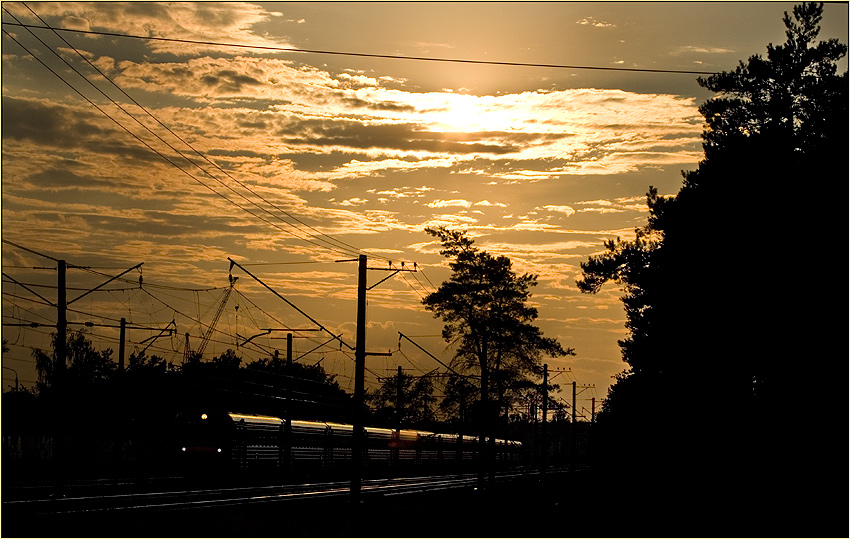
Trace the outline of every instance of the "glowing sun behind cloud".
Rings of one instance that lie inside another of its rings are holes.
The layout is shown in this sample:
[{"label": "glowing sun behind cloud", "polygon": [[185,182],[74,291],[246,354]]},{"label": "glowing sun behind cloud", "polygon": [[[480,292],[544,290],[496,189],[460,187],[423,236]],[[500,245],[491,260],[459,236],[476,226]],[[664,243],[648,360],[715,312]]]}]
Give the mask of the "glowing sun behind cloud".
[{"label": "glowing sun behind cloud", "polygon": [[481,129],[484,122],[483,117],[486,113],[480,109],[478,105],[479,97],[470,95],[445,94],[446,106],[441,112],[435,115],[436,124],[434,127],[440,131],[457,132],[474,132]]}]

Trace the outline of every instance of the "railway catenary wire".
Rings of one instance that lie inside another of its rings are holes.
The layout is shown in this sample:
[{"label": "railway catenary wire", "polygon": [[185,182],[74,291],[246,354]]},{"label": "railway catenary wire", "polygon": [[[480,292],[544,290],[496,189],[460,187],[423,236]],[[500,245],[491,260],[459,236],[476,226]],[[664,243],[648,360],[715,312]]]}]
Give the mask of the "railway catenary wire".
[{"label": "railway catenary wire", "polygon": [[[147,290],[141,289],[152,298],[166,306],[187,319],[191,320],[197,324],[199,328],[203,326],[209,327],[200,320],[192,316],[157,297]],[[232,345],[234,341],[225,341],[210,337],[208,341],[218,344]],[[216,327],[212,329],[214,334],[221,334],[227,337],[231,337],[230,334]],[[232,336],[235,340],[235,335]],[[260,349],[264,352],[267,351]]]},{"label": "railway catenary wire", "polygon": [[[201,321],[184,312],[159,298],[146,289],[144,284],[141,291],[160,303],[169,310],[197,323],[203,325]],[[97,334],[89,334],[111,342],[117,342],[118,338]],[[52,307],[52,304],[24,297],[16,296],[17,298],[47,305]],[[231,345],[232,341],[227,341],[211,338],[210,341],[218,344]],[[339,350],[350,361],[354,361],[353,354],[346,350]],[[69,308],[68,311],[84,315],[90,315],[87,312]],[[228,332],[216,328],[214,332],[219,333],[230,338],[231,336]],[[175,350],[170,350],[160,347],[154,346],[155,349],[166,352],[180,353]],[[272,351],[258,347],[261,352],[270,356],[273,355]],[[371,369],[367,368],[367,372],[376,377],[380,376]],[[339,378],[352,379],[352,378],[343,374],[339,374]],[[319,347],[326,346],[330,341],[319,344]],[[113,318],[109,321],[118,322],[121,320]],[[328,347],[333,352],[337,349]],[[375,383],[370,380],[367,383]],[[256,343],[249,343],[255,346]],[[311,352],[316,351],[315,347]],[[101,320],[106,320],[106,318],[101,318]],[[9,295],[7,292],[3,295]]]},{"label": "railway catenary wire", "polygon": [[[92,64],[88,60],[85,56],[79,53],[76,48],[75,48],[57,33],[55,29],[51,28],[47,27],[52,30],[58,36],[67,44],[78,53],[77,54],[91,65],[95,69],[107,80],[117,88],[141,108],[161,125],[167,129],[170,132],[177,138],[183,142],[197,153],[206,159],[206,160],[217,167],[220,171],[225,173],[229,177],[244,187],[246,186],[240,182],[239,182],[233,178],[219,167],[200,154],[197,150],[187,143],[169,128],[163,124],[157,119],[146,109],[140,105],[127,94],[110,79],[107,77],[98,69]],[[66,80],[60,76],[48,66],[34,55],[24,46],[16,39],[12,36],[6,32],[7,35],[14,40],[25,50],[29,53],[36,59],[40,61],[43,65],[61,80],[67,84],[70,88],[78,93],[82,97],[88,101],[89,103],[100,111],[114,122],[127,131],[131,135],[138,140],[144,144],[150,149],[165,159],[166,161],[171,162],[170,160],[145,143],[137,136],[131,132],[119,122],[118,122],[108,114],[83,95],[82,93]],[[97,90],[114,104],[136,121],[138,123],[144,127],[149,131],[150,131],[147,127],[136,119],[133,115],[129,113],[122,107],[105,93],[101,90],[89,80],[86,76],[81,73],[68,62],[65,60],[48,46],[46,43],[33,33],[27,25],[22,24],[19,26],[25,27],[30,34],[37,39],[44,45],[49,48],[50,48],[51,52],[64,62],[74,71],[82,78]],[[178,153],[188,161],[194,165],[199,166],[189,159],[178,150],[169,144],[160,137],[151,131],[152,134],[153,134],[163,142],[167,144],[170,148]],[[404,278],[405,283],[419,295],[422,297],[421,293],[407,281],[404,275],[401,276]],[[208,175],[223,185],[223,183],[201,167],[197,167],[199,168]],[[24,4],[27,8],[43,22],[45,22],[38,15],[38,14],[33,11],[25,4]],[[202,184],[209,189],[209,187],[204,184],[197,178],[188,173],[187,173],[197,181]],[[427,292],[427,290],[417,278],[416,280],[419,285]],[[228,201],[233,202],[225,196],[224,198]],[[244,210],[242,207],[235,203],[239,208]],[[256,216],[256,214],[254,214],[248,210],[245,210],[252,214]],[[178,169],[183,170],[181,167],[177,166]],[[211,189],[214,192],[222,196],[220,193],[218,193]],[[10,12],[10,16],[15,17]],[[427,275],[423,275],[427,280]],[[243,198],[247,198],[240,194]],[[254,193],[249,188],[248,190]],[[268,203],[264,198],[263,200]],[[4,10],[8,12],[4,7]],[[232,191],[234,189],[230,188]],[[302,237],[298,239],[303,239]],[[378,258],[383,258],[382,256]],[[199,324],[201,323],[199,320]],[[14,19],[18,20],[17,18]]]},{"label": "railway catenary wire", "polygon": [[[3,32],[59,79],[93,107],[126,132],[149,150],[214,194],[247,213],[275,228],[297,238],[320,247],[321,246],[298,236],[235,202],[224,194],[217,191],[142,139],[113,117],[81,92],[74,86],[32,52],[17,39],[4,29]],[[242,194],[236,191],[192,161],[187,160],[192,164],[200,169],[224,187],[245,198]],[[179,154],[179,150],[170,146],[167,142],[162,141],[174,151]],[[345,251],[329,249],[342,254],[350,254]],[[54,50],[50,49],[55,55]]]},{"label": "railway catenary wire", "polygon": [[[21,307],[14,302],[12,302],[12,306],[13,314],[8,315],[6,314],[2,315],[5,316],[14,317],[14,310],[22,311],[28,313],[29,315],[37,317],[49,322],[53,322],[53,319],[46,316],[37,312]],[[11,297],[13,299],[30,299],[28,298],[24,298],[12,292],[4,292],[3,295]],[[19,318],[14,318],[20,321],[23,321],[23,319]]]},{"label": "railway catenary wire", "polygon": [[427,275],[422,268],[422,266],[420,266],[420,272],[423,276],[428,282],[435,291],[439,290],[438,289],[433,283]]},{"label": "railway catenary wire", "polygon": [[[193,319],[192,317],[176,309],[170,305],[157,298],[144,289],[143,291],[147,293],[154,299],[161,302],[165,307],[174,312],[182,314],[185,317],[193,320],[201,324],[201,322]],[[10,296],[17,299],[29,301],[53,307],[51,303],[41,301],[4,292],[3,296]],[[90,316],[90,313],[76,309],[68,308],[67,312],[84,315]],[[46,323],[36,323],[40,326],[50,326],[56,323],[55,322],[41,315],[37,315],[49,321]],[[102,321],[106,320],[117,323],[121,320],[117,318],[97,317]],[[228,345],[233,344],[229,341],[213,339],[210,340],[219,344],[224,344]],[[115,342],[119,339],[109,337],[108,340]],[[231,336],[225,332],[221,331],[225,336]],[[71,323],[81,323],[83,322],[69,321]],[[105,338],[107,336],[99,335],[100,338]],[[25,322],[23,319],[17,319]],[[93,333],[89,335],[95,336]]]},{"label": "railway catenary wire", "polygon": [[405,283],[424,301],[425,298],[426,297],[422,295],[420,291],[415,288],[407,279],[403,274],[400,274]]},{"label": "railway catenary wire", "polygon": [[[324,240],[329,245],[322,245],[278,226],[264,218],[241,206],[224,195],[211,188],[199,179],[175,163],[148,144],[122,124],[99,107],[69,82],[39,59],[41,64],[95,108],[160,157],[214,193],[248,213],[274,227],[290,235],[315,246],[345,255],[365,253],[361,249],[352,247],[321,232],[301,221],[288,212],[276,206],[238,180],[207,158],[160,121],[146,109],[131,98],[129,98],[169,132],[233,181],[265,202],[303,225],[336,242],[344,245],[344,247],[335,246]],[[231,187],[202,167],[149,128],[98,87],[34,33],[26,25],[22,25],[28,32],[80,77],[144,129],[189,163],[224,187],[254,206],[299,231],[299,227],[288,222]],[[75,48],[59,36],[66,43],[106,79],[125,94],[121,88],[105,75]],[[18,43],[26,52],[33,54],[23,44],[4,30],[6,34]],[[20,21],[3,6],[3,10],[20,23]],[[375,255],[379,258],[389,259]]]},{"label": "railway catenary wire", "polygon": [[[416,275],[415,271],[414,273],[410,273],[413,278],[426,293],[426,294],[430,294],[432,292],[428,290],[428,289],[419,279]],[[436,287],[433,291],[437,291]]]},{"label": "railway catenary wire", "polygon": [[[345,355],[350,361],[354,361],[353,354],[349,351],[340,349],[339,351]],[[375,372],[368,368],[366,370],[370,373],[376,377],[379,376]],[[142,289],[152,297],[157,300],[163,302],[158,298],[157,298],[151,294],[147,291]],[[344,375],[339,375],[340,377],[345,378],[350,378]],[[189,317],[187,318],[193,319],[188,315],[182,313],[183,315]],[[215,330],[219,332],[224,333],[222,330]],[[176,309],[172,308],[177,312],[181,312]],[[334,339],[338,339],[338,337],[334,337]],[[371,381],[366,382],[371,384]],[[254,342],[250,344],[255,344]],[[165,304],[165,302],[162,303]],[[271,355],[273,354],[268,354]]]},{"label": "railway catenary wire", "polygon": [[[189,163],[230,191],[244,199],[245,201],[270,214],[283,222],[287,222],[271,212],[229,186],[189,158],[182,152],[166,141],[125,109],[118,103],[99,88],[64,58],[53,50],[49,45],[42,40],[27,28],[28,32],[53,53],[57,57],[61,60],[73,71],[113,104],[148,132]],[[157,154],[165,160],[179,169],[209,189],[209,187],[198,179],[184,170],[162,154],[146,143],[119,122],[107,114],[90,100],[83,95],[80,91],[56,73],[55,71],[51,70],[53,73],[101,112],[121,127],[140,142],[148,147],[152,151]],[[284,229],[281,229],[272,223],[235,203],[233,203],[243,210],[288,234],[319,247],[327,248],[297,235]],[[243,184],[225,172],[227,176],[244,187]],[[84,60],[89,61],[73,47],[72,47]],[[346,251],[331,248],[340,253],[346,253]],[[169,129],[177,138],[185,143],[185,141],[175,134]],[[234,202],[225,196],[224,198],[232,203]],[[245,189],[255,194],[251,189]],[[3,10],[9,13],[4,6]],[[224,171],[215,165],[218,169]],[[215,192],[220,196],[222,194]],[[293,226],[289,223],[285,223],[291,226]],[[13,18],[15,16],[10,14]],[[25,50],[27,49],[21,45]],[[156,120],[162,125],[160,121]],[[47,66],[42,62],[43,65]]]},{"label": "railway catenary wire", "polygon": [[[161,312],[166,309],[167,309],[173,313],[180,313],[188,319],[196,321],[200,325],[204,325],[200,321],[195,319],[152,294],[150,291],[144,289],[142,284],[141,290],[153,299],[160,302],[165,307],[157,312]],[[11,294],[4,292],[4,295],[13,297],[17,299],[33,302],[49,306],[53,306],[51,302],[45,298],[41,298],[42,301],[35,300],[31,298],[27,298],[16,294]],[[52,259],[54,258],[35,251],[30,249],[16,244],[10,241],[5,241],[8,243],[37,255]],[[209,290],[213,290],[218,287],[203,289],[191,289],[183,287],[175,287],[161,286],[161,288],[173,290],[188,290],[192,291]],[[114,337],[97,334],[91,334],[91,336],[104,340],[113,342],[116,340]],[[162,347],[155,346],[154,349],[168,353],[169,352],[177,352],[177,350],[172,347],[172,351]],[[81,314],[91,317],[93,313],[88,313],[74,309],[67,309],[71,312]],[[149,318],[156,318],[152,315],[156,314],[149,311],[145,313]],[[260,350],[271,356],[271,350]],[[314,348],[311,352],[325,345],[327,343],[321,343],[318,348]],[[107,319],[110,317],[98,317],[102,321]],[[107,291],[111,293],[111,289],[105,289],[102,291]],[[42,319],[51,320],[47,318],[39,315]],[[120,321],[113,318],[112,321],[117,322]],[[21,318],[14,318],[18,320],[24,320]],[[128,282],[132,282],[127,279],[123,279]],[[133,287],[134,291],[138,289]],[[256,305],[252,301],[251,304]],[[99,274],[99,272],[93,272]]]},{"label": "railway catenary wire", "polygon": [[[198,151],[170,130],[103,73],[62,36],[59,32],[76,32],[85,34],[108,35],[116,37],[213,45],[232,48],[237,47],[261,50],[274,50],[284,52],[296,52],[380,58],[475,64],[511,66],[562,68],[577,70],[583,69],[607,71],[619,71],[657,73],[669,73],[711,75],[715,72],[684,70],[629,68],[622,67],[549,64],[472,60],[464,59],[416,57],[409,56],[372,54],[343,51],[314,50],[289,47],[276,47],[202,41],[151,36],[136,36],[124,34],[52,27],[25,3],[21,3],[42,22],[43,26],[24,24],[4,8],[4,10],[18,22],[14,23],[4,21],[3,24],[18,26],[24,28],[32,35],[41,41],[32,30],[33,28],[50,30],[66,44],[73,49],[102,76],[159,123],[170,131],[173,135],[200,155]],[[321,234],[347,246],[348,245],[327,235]],[[309,226],[299,220],[305,226]]]},{"label": "railway catenary wire", "polygon": [[[316,398],[314,394],[302,392],[292,388],[290,392],[293,402],[298,402],[306,404],[318,404],[348,410],[349,406],[345,405],[342,399],[322,395],[322,401],[297,398],[299,396]],[[244,370],[262,373],[264,377],[298,379],[302,383],[313,384],[321,387],[322,382],[312,380],[291,375],[278,374],[261,369],[252,368],[245,366]],[[248,396],[272,398],[276,400],[284,399],[284,397],[267,395],[267,393],[261,393],[246,391],[238,391],[216,388],[217,390],[230,392]],[[120,340],[113,336],[92,332],[86,335],[96,338],[99,342],[111,342],[116,343]],[[242,382],[245,385],[273,388],[275,386],[254,381],[247,380]],[[4,361],[10,359],[36,364],[35,359],[4,358]],[[180,352],[161,347],[151,346],[151,348],[157,348],[162,352]],[[196,382],[192,385],[199,387],[210,387]],[[223,382],[229,379],[212,377],[212,378]]]},{"label": "railway catenary wire", "polygon": [[[91,337],[95,337],[101,342],[105,341],[115,343],[119,342],[118,338],[114,336],[91,332],[87,334]],[[381,376],[372,369],[367,366],[366,371],[372,375],[375,380],[367,379],[366,382],[374,387]],[[152,349],[165,353],[181,354],[181,352],[173,348],[170,349],[156,345],[150,345]],[[338,350],[332,347],[331,351],[341,353],[350,361],[354,361],[354,357],[353,353],[347,350]],[[272,350],[263,348],[252,342],[251,344],[257,346],[260,352],[268,356],[274,355]],[[338,377],[352,382],[354,378],[343,373],[335,373]],[[214,339],[210,339],[211,342],[228,345],[233,344],[229,341],[226,341]],[[175,312],[192,319],[188,315],[170,306],[168,307]],[[316,351],[317,348],[325,346],[335,339],[331,340],[321,344],[308,353]],[[140,345],[140,342],[127,341],[136,346]],[[231,336],[222,330],[216,330],[228,336]],[[51,324],[40,324],[38,325],[47,327]],[[82,311],[76,311],[82,314],[88,314]],[[152,297],[157,300],[162,301],[154,296]],[[113,322],[120,322],[114,318]],[[47,335],[44,331],[40,333]],[[297,359],[303,358],[305,354]],[[28,328],[30,331],[34,328]]]},{"label": "railway catenary wire", "polygon": [[155,41],[169,42],[233,48],[239,48],[285,52],[292,52],[385,59],[400,60],[409,60],[450,63],[488,65],[510,67],[527,67],[580,70],[666,74],[713,75],[717,72],[687,70],[618,67],[518,62],[448,58],[421,57],[415,56],[375,54],[346,51],[337,51],[288,47],[253,45],[151,36],[141,36],[111,32],[53,27],[48,25],[42,26],[20,23],[2,22],[8,25],[56,31]]},{"label": "railway catenary wire", "polygon": [[[172,306],[171,308],[175,311],[198,323],[199,324],[203,324],[197,319],[193,318],[189,315],[178,310]],[[153,295],[149,292],[145,291],[147,293],[152,297],[158,301],[162,302],[164,305],[168,305],[167,303]],[[274,317],[269,314],[264,310],[260,309],[263,313],[267,315],[278,323],[283,324],[278,320]],[[216,332],[224,334],[229,336],[231,336],[222,330],[216,329]],[[240,292],[237,293],[242,297],[248,299],[245,295]],[[269,350],[263,350],[265,351],[272,355],[272,352]],[[308,340],[311,340],[316,341],[308,336]],[[252,342],[250,344],[256,345],[256,343]],[[252,301],[251,304],[256,305]]]},{"label": "railway catenary wire", "polygon": [[[55,71],[51,70],[45,63],[45,67],[46,67],[59,77],[64,82],[70,86],[73,90],[77,91],[78,95],[79,94],[91,104],[96,108],[99,108],[97,109],[102,111],[100,112],[103,112],[102,109],[101,109],[96,105],[86,98],[75,88],[64,79],[62,77],[55,73]],[[65,62],[65,63],[81,76],[87,82],[100,91],[101,91],[102,94],[108,98],[108,96],[100,90],[83,75],[77,70],[67,62]],[[142,141],[131,132],[128,130],[122,125],[113,118],[104,112],[104,113],[107,117],[111,119],[117,123],[118,123],[118,125],[126,130],[138,140],[144,144],[145,144],[144,141]],[[405,284],[406,282],[411,289],[412,289],[418,294],[422,297],[421,293],[416,288],[411,285],[404,275],[401,276],[404,278]],[[32,53],[12,36],[7,33],[7,35],[8,35],[22,46],[22,48],[31,54],[33,54]],[[33,33],[30,31],[28,27],[27,28],[27,30],[43,44],[46,46],[47,46],[47,44],[39,38]],[[417,282],[421,287],[427,291],[427,290],[417,278],[416,280]],[[62,57],[54,52],[51,47],[51,52],[52,52],[58,57],[61,59],[62,59]],[[110,102],[111,101],[117,105],[121,108],[115,101],[110,98]],[[156,150],[153,150],[150,146],[148,147],[154,151],[154,152],[159,154],[161,156],[163,155],[158,153],[160,152],[156,152]],[[215,179],[214,176],[213,176],[206,171],[203,171],[206,173]],[[179,150],[177,150],[169,145],[171,148],[179,153],[180,153]],[[114,84],[114,82],[113,82],[104,75],[105,78]],[[237,204],[236,204],[237,206],[244,210],[244,208],[243,208]],[[191,161],[191,160],[187,158],[188,161],[194,163],[192,164],[196,164]],[[80,55],[85,60],[87,60],[84,56]],[[55,34],[56,32],[54,31],[56,30],[51,28],[49,29],[53,30]],[[170,162],[168,159],[163,156],[166,160]],[[201,181],[196,178],[192,177],[198,181]],[[64,38],[62,38],[64,42],[65,41],[66,43],[68,42],[64,40]],[[251,213],[256,216],[256,215],[249,211],[249,213]],[[33,12],[37,17],[38,15],[34,13],[36,12]],[[20,25],[25,27],[26,27],[26,25]],[[159,140],[164,140],[160,138],[162,137],[157,137],[161,139]],[[167,127],[165,126],[163,124],[163,127]],[[27,5],[28,9],[30,8]],[[199,324],[201,323],[199,320]],[[191,174],[188,175],[192,176]],[[124,110],[123,107],[122,110]],[[130,115],[131,117],[133,116],[131,115]],[[133,117],[134,119],[136,118],[134,117]],[[178,168],[180,168],[179,165]],[[219,183],[221,183],[220,180]],[[213,192],[215,192],[214,189]],[[245,198],[244,195],[243,198]],[[426,276],[425,276],[426,278],[428,277]],[[13,14],[12,16],[14,17]],[[74,49],[75,50],[76,52],[76,49]],[[79,55],[79,53],[77,50],[78,53]],[[35,57],[34,54],[33,56]],[[202,183],[204,182],[199,182]],[[218,194],[220,193],[215,193]],[[38,59],[37,57],[36,59]],[[125,110],[124,112],[126,112]],[[136,121],[138,121],[137,119]],[[227,200],[229,200],[228,198]],[[248,211],[247,209],[246,211]],[[302,237],[301,239],[303,239]],[[63,60],[64,62],[64,59]],[[99,73],[99,70],[98,71]],[[102,76],[102,73],[101,74]],[[117,88],[117,85],[116,86]],[[122,91],[123,93],[123,90]],[[170,129],[169,130],[170,132]],[[176,134],[175,135],[176,137]],[[182,156],[182,153],[181,154]],[[185,159],[185,156],[184,157]],[[182,171],[182,168],[181,169]],[[430,282],[430,279],[429,280]]]},{"label": "railway catenary wire", "polygon": [[[52,285],[22,282],[18,283],[10,280],[3,280],[4,283],[21,284],[35,288],[44,288],[54,290],[58,289],[57,285]],[[120,292],[134,290],[138,289],[138,286],[134,287],[116,288],[102,289],[99,291],[103,292]],[[85,291],[90,289],[88,288],[80,287],[66,286],[64,290],[71,291]]]},{"label": "railway catenary wire", "polygon": [[[154,115],[145,107],[139,103],[116,83],[104,73],[84,55],[71,44],[54,29],[51,31],[75,52],[93,69],[126,97],[135,105],[141,109],[151,118],[200,157],[243,188],[264,202],[295,221],[317,233],[321,236],[339,244],[343,248],[353,253],[363,253],[360,249],[323,233],[299,219],[285,210],[269,201],[239,180],[235,178],[181,137]],[[35,12],[26,3],[21,3],[46,26],[50,26]],[[287,223],[297,229],[297,226]]]},{"label": "railway catenary wire", "polygon": [[[349,410],[350,406],[344,403],[342,399],[322,395],[322,401],[316,400],[314,394],[302,392],[291,388],[289,398],[294,402],[305,404],[318,404],[343,410]],[[321,382],[295,376],[279,374],[255,368],[242,367],[249,371],[262,373],[265,377],[299,379],[303,383],[322,385]],[[284,400],[284,397],[242,390],[238,391],[217,387],[216,390],[239,394],[245,396],[251,396],[276,400]],[[91,332],[86,335],[94,338],[100,342],[109,342],[116,343],[120,340],[113,336],[95,332]],[[273,385],[260,383],[255,381],[245,380],[242,385],[273,388]],[[35,364],[35,359],[4,358],[4,361],[11,360]],[[165,352],[181,353],[178,351],[172,350],[154,345],[150,347]],[[194,381],[193,385],[197,387],[212,387],[207,384],[201,384]],[[225,381],[229,379],[212,377],[213,380]],[[16,345],[20,347],[32,349],[32,346]],[[302,397],[312,397],[312,399]]]}]

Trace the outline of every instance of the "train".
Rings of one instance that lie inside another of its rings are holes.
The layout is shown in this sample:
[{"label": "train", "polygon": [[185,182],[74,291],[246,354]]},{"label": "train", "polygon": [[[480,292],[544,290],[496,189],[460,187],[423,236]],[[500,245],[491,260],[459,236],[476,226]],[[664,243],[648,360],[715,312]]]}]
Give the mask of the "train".
[{"label": "train", "polygon": [[[260,470],[288,473],[323,470],[327,471],[348,469],[352,453],[353,425],[322,421],[292,420],[286,426],[287,420],[274,416],[212,411],[182,413],[176,417],[176,435],[181,459],[187,468],[206,470],[210,469],[237,471]],[[455,470],[473,467],[479,453],[479,437],[462,434],[448,434],[409,429],[392,429],[366,426],[362,466],[368,470],[398,472],[402,470],[418,470],[442,468]],[[497,467],[519,466],[523,460],[522,443],[516,440],[494,439],[491,461]]]}]

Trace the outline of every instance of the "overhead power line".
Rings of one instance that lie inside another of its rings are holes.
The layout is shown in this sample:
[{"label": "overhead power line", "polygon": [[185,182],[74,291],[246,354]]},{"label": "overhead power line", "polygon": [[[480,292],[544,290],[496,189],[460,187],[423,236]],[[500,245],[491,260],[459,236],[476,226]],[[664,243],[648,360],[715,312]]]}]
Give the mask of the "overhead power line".
[{"label": "overhead power line", "polygon": [[307,49],[291,47],[254,45],[173,38],[150,36],[142,36],[109,32],[61,28],[20,23],[3,22],[2,24],[39,29],[46,29],[58,31],[155,41],[233,48],[239,48],[280,52],[290,52],[333,55],[367,58],[423,61],[432,62],[519,67],[525,67],[623,72],[657,73],[699,75],[714,75],[716,72],[684,70],[640,68],[597,66],[562,64],[517,62],[483,60],[395,55],[314,49]]},{"label": "overhead power line", "polygon": [[[222,186],[252,205],[305,235],[304,237],[282,228],[233,201],[226,196],[217,192],[193,175],[150,146],[101,109],[52,69],[47,68],[54,74],[101,112],[130,134],[149,149],[208,189],[255,217],[278,229],[315,246],[339,253],[360,252],[358,248],[324,234],[268,200],[245,184],[234,177],[196,149],[157,118],[128,94],[91,62],[71,44],[48,26],[66,45],[72,49],[97,72],[157,123],[200,157],[231,180],[262,201],[296,222],[316,232],[319,237],[303,230],[299,226],[288,221],[237,191],[193,161],[181,151],[155,133],[97,86],[28,28],[27,31],[92,87],[149,133],[181,157]],[[17,20],[19,20],[4,7],[4,11]],[[40,16],[24,4],[39,20]],[[328,247],[315,242],[320,241],[328,244]],[[30,52],[19,42],[21,47]]]}]

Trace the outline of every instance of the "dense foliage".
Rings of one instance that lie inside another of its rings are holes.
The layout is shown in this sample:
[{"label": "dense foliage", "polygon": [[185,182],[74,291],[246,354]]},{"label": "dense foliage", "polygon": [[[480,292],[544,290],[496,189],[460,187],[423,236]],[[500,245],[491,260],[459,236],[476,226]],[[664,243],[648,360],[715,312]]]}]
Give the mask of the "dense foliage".
[{"label": "dense foliage", "polygon": [[433,428],[433,422],[435,418],[435,406],[438,400],[434,393],[434,385],[433,378],[427,375],[415,376],[402,372],[393,376],[383,379],[379,388],[367,394],[367,400],[374,411],[373,419],[375,424],[392,428],[418,427],[427,430]]},{"label": "dense foliage", "polygon": [[[786,43],[768,47],[767,59],[756,54],[733,70],[698,80],[699,84],[718,94],[699,108],[706,121],[704,137],[705,157],[696,170],[685,172],[683,185],[675,197],[661,197],[653,187],[646,196],[651,217],[633,240],[607,241],[604,252],[585,261],[579,289],[594,294],[606,281],[621,284],[629,334],[620,344],[627,368],[611,388],[600,418],[609,427],[610,458],[653,467],[676,486],[687,480],[714,504],[733,495],[749,496],[760,509],[786,507],[798,503],[822,513],[833,503],[821,493],[804,501],[798,496],[847,463],[846,313],[837,314],[832,296],[847,297],[847,73],[838,75],[836,64],[847,48],[834,39],[816,42],[823,5],[805,4],[785,15]],[[727,487],[733,481],[741,481],[744,489],[732,494]],[[632,442],[638,434],[645,437],[639,445]],[[833,280],[837,260],[839,280]]]},{"label": "dense foliage", "polygon": [[[349,421],[351,398],[320,365],[306,365],[296,362],[288,363],[276,355],[243,365],[239,354],[230,349],[205,361],[199,354],[192,354],[178,366],[158,356],[141,353],[131,353],[125,371],[118,369],[111,349],[96,351],[84,331],[70,332],[66,338],[67,364],[61,384],[56,384],[54,378],[54,354],[37,349],[33,352],[40,381],[32,392],[45,414],[52,414],[57,402],[62,402],[61,409],[69,415],[98,413],[104,419],[114,418],[119,425],[128,423],[158,425],[159,429],[167,428],[177,413],[189,410],[210,410],[292,416],[296,418]],[[49,421],[36,422],[47,428]]]}]

